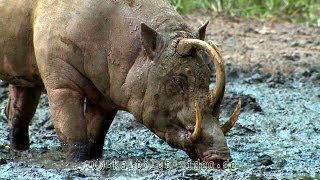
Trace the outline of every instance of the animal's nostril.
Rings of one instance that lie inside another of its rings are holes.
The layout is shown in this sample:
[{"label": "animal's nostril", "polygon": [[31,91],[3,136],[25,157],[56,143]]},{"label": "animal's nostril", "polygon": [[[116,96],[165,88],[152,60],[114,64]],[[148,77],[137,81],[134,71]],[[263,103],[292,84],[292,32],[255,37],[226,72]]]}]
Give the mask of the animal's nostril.
[{"label": "animal's nostril", "polygon": [[225,169],[232,160],[230,156],[229,155],[223,156],[219,156],[215,154],[212,154],[208,156],[203,158],[202,161],[203,161],[210,167]]}]

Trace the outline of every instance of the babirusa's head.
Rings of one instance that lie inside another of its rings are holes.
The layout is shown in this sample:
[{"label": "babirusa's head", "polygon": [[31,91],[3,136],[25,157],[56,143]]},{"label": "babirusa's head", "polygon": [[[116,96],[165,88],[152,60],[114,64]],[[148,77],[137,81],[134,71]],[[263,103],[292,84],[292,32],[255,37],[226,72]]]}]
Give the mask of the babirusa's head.
[{"label": "babirusa's head", "polygon": [[[148,73],[148,79],[146,83],[146,91],[143,100],[143,109],[142,116],[143,122],[147,127],[170,145],[183,150],[193,159],[218,164],[231,160],[230,152],[226,142],[225,134],[232,128],[240,113],[241,103],[240,99],[234,112],[226,123],[221,126],[219,122],[220,106],[224,95],[226,79],[224,63],[217,48],[211,41],[207,42],[204,40],[206,24],[194,32],[190,32],[181,30],[170,33],[163,32],[159,32],[143,24],[141,25],[141,39],[148,61],[152,61],[152,65]],[[214,64],[215,70],[215,82],[213,90],[209,90],[211,71],[207,64]]]}]

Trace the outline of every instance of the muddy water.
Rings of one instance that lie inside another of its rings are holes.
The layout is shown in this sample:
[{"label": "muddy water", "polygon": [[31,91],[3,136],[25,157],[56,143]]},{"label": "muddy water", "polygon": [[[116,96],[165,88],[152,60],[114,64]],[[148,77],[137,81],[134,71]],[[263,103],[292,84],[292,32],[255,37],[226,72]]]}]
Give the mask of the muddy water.
[{"label": "muddy water", "polygon": [[[243,111],[237,124],[227,136],[228,144],[232,151],[233,161],[225,166],[224,170],[205,167],[199,163],[190,161],[183,151],[173,149],[140,124],[136,122],[132,116],[125,112],[118,112],[105,141],[104,158],[94,161],[88,161],[83,163],[65,164],[56,134],[50,121],[46,96],[43,95],[36,115],[32,123],[30,131],[31,141],[31,146],[30,150],[23,152],[12,151],[9,147],[8,134],[4,117],[1,115],[0,128],[1,137],[0,142],[0,178],[48,178],[57,179],[73,177],[81,178],[96,177],[94,178],[109,177],[121,179],[126,178],[175,178],[185,179],[238,178],[263,179],[285,178],[320,179],[320,86],[313,82],[309,83],[287,82],[283,84],[276,81],[271,81],[267,83],[253,83],[254,78],[242,78],[228,82],[222,117],[222,122],[228,116],[240,94],[243,100]],[[6,89],[1,87],[2,94],[1,99],[1,111],[2,115],[6,100]]]}]

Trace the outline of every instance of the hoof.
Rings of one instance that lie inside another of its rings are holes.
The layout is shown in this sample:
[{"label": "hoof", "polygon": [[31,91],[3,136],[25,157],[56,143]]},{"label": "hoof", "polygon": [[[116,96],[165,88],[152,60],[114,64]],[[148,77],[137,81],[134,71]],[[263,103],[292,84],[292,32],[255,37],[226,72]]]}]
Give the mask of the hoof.
[{"label": "hoof", "polygon": [[103,142],[101,143],[92,143],[90,146],[90,159],[97,159],[102,158],[103,152]]},{"label": "hoof", "polygon": [[18,129],[10,130],[10,135],[9,133],[10,139],[10,145],[12,149],[17,150],[28,150],[29,148],[29,139],[28,128],[24,129]]},{"label": "hoof", "polygon": [[91,159],[89,153],[89,149],[87,144],[78,143],[76,144],[64,144],[63,147],[64,151],[65,149],[66,155],[66,161],[71,162],[82,162]]}]

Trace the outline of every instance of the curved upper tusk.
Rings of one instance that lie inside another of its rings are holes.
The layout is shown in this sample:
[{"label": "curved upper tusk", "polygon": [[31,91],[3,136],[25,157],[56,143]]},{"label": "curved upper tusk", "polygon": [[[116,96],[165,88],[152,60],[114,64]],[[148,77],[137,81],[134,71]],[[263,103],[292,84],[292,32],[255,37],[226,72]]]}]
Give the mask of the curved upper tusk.
[{"label": "curved upper tusk", "polygon": [[229,119],[221,128],[223,133],[226,134],[234,125],[238,118],[240,114],[241,108],[241,99],[240,97],[237,105],[236,108]]},{"label": "curved upper tusk", "polygon": [[218,102],[220,103],[224,95],[226,79],[224,63],[216,46],[212,41],[208,43],[204,41],[196,39],[184,39],[180,40],[177,46],[177,52],[181,55],[187,55],[189,54],[191,49],[194,48],[207,52],[210,57],[211,61],[214,63],[216,70],[216,81],[215,86],[211,93],[210,94],[210,107],[212,107],[213,108],[216,104]]},{"label": "curved upper tusk", "polygon": [[221,55],[219,50],[215,43],[213,41],[209,40],[208,39],[208,44],[214,48],[221,60],[222,61]]},{"label": "curved upper tusk", "polygon": [[195,102],[195,107],[196,117],[196,121],[195,128],[191,136],[191,141],[195,141],[200,137],[201,133],[201,127],[202,121],[201,110],[199,106],[199,104],[196,100]]}]

